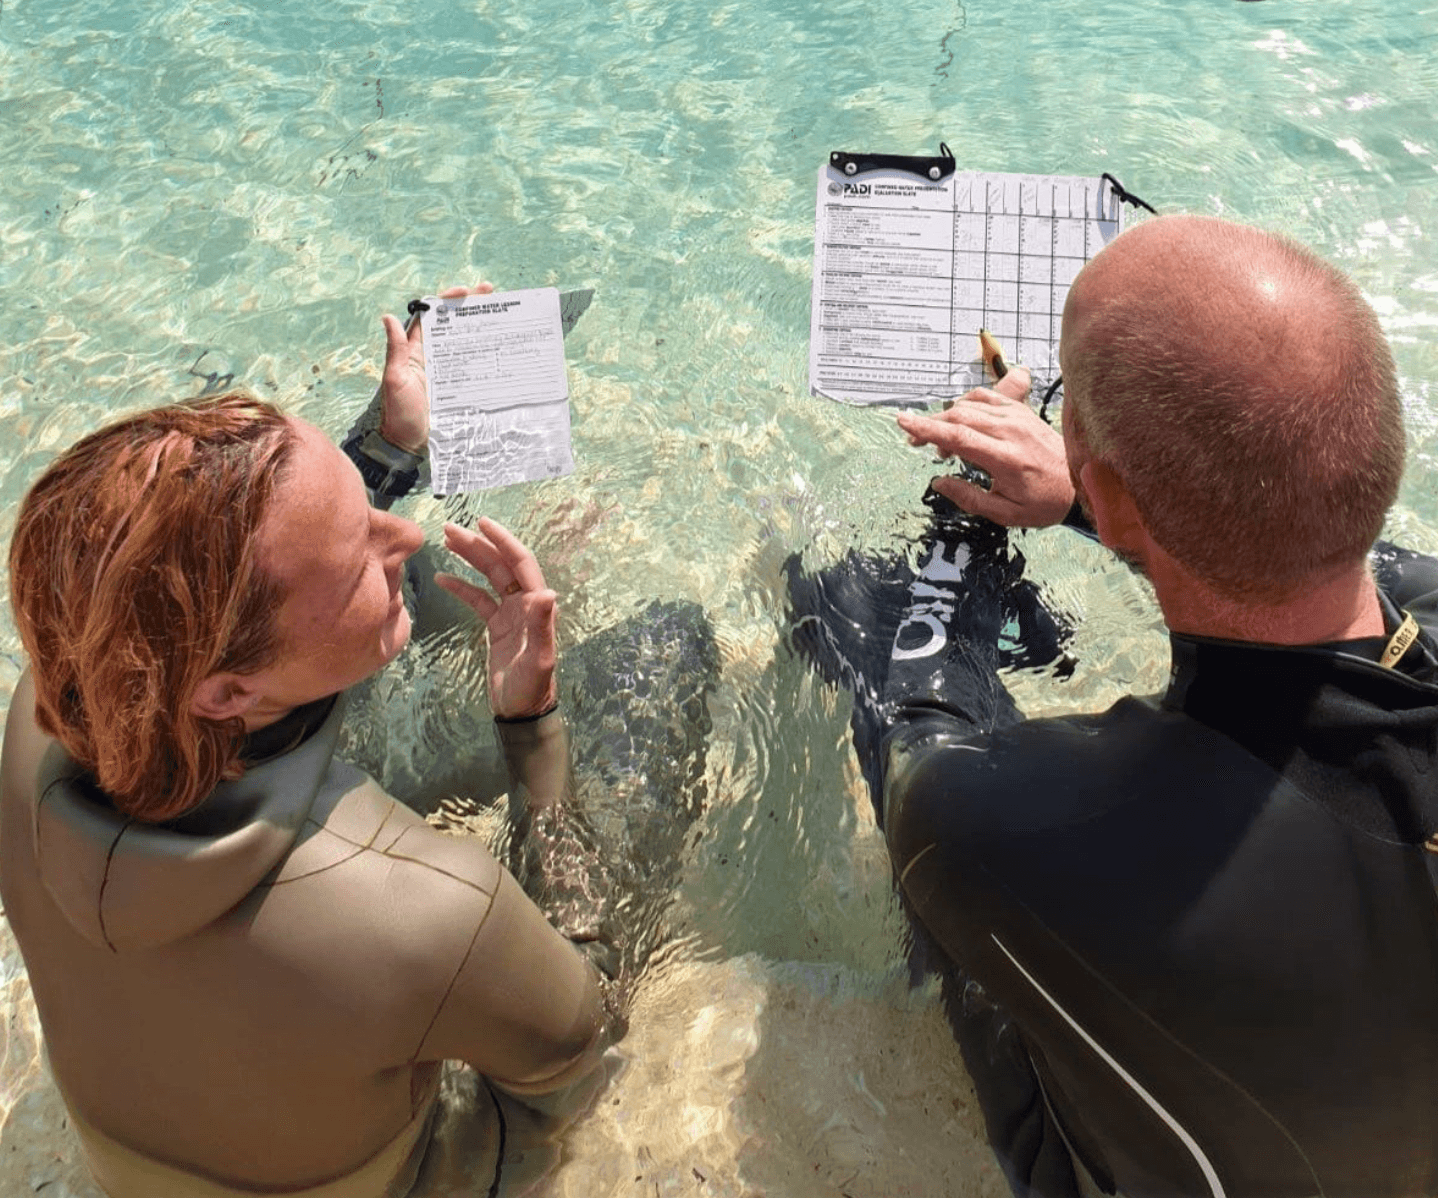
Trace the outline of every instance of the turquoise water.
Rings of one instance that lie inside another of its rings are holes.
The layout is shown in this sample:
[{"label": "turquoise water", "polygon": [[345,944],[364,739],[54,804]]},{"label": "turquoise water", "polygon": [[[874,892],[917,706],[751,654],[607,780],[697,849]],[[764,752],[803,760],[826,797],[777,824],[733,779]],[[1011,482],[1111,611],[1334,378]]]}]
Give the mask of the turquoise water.
[{"label": "turquoise water", "polygon": [[[911,530],[929,460],[904,447],[887,414],[846,409],[806,395],[814,173],[832,148],[930,152],[944,139],[965,168],[1114,175],[1161,210],[1224,214],[1293,233],[1353,273],[1378,310],[1396,350],[1408,411],[1411,464],[1392,530],[1415,546],[1437,551],[1438,273],[1430,247],[1438,218],[1438,5],[1400,6],[1369,0],[979,3],[641,0],[605,5],[455,1],[430,5],[3,0],[0,22],[0,537],[7,540],[20,495],[56,451],[114,411],[194,394],[227,375],[339,434],[374,389],[381,313],[447,283],[487,278],[501,287],[594,287],[596,301],[568,343],[577,471],[571,478],[507,489],[445,509],[427,498],[407,508],[434,535],[445,515],[491,512],[532,542],[562,598],[565,643],[575,645],[656,597],[703,604],[724,655],[708,763],[708,806],[682,864],[663,957],[640,994],[652,1007],[629,1077],[668,1055],[704,1073],[712,1043],[678,995],[742,992],[777,1018],[774,994],[798,994],[799,1034],[857,1003],[881,1030],[846,1045],[863,1090],[882,1071],[883,1031],[932,1017],[932,995],[904,991],[900,920],[846,744],[846,708],[795,664],[784,644],[780,561],[795,550],[815,564]],[[735,1191],[844,1183],[847,1153],[864,1153],[853,1192],[898,1193],[904,1168],[942,1128],[905,1125],[895,1097],[852,1144],[800,1114],[707,1130],[659,1102],[639,1136],[677,1188],[695,1168]],[[1017,678],[1013,686],[1030,711],[1096,705],[1164,677],[1161,625],[1142,586],[1096,552],[1054,533],[1026,536],[1024,550],[1057,601],[1083,618],[1075,679]],[[383,772],[426,748],[410,720],[412,688],[461,700],[477,666],[449,656],[449,672],[402,664],[366,725],[393,725],[370,762]],[[759,1016],[711,1106],[756,1111],[756,1079],[787,1073]],[[635,1150],[613,1126],[595,1129],[575,1193],[610,1192],[600,1161]],[[21,656],[7,610],[0,612],[0,702],[9,698]],[[702,1168],[669,1146],[719,1137]],[[852,1073],[831,1062],[814,1088],[844,1089]],[[973,1156],[963,1184],[986,1193]]]}]

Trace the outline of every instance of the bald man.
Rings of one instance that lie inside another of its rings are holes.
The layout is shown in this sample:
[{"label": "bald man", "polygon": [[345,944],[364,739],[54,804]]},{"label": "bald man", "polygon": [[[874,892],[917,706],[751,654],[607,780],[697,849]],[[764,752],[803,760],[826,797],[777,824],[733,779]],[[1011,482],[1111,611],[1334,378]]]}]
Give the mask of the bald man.
[{"label": "bald man", "polygon": [[1089,1187],[1130,1195],[1413,1195],[1438,1193],[1438,741],[1438,562],[1374,543],[1397,491],[1404,458],[1402,415],[1391,356],[1373,314],[1350,280],[1296,243],[1215,219],[1153,219],[1118,237],[1076,279],[1063,314],[1063,436],[1029,410],[1027,373],[1018,368],[935,417],[899,416],[910,440],[983,467],[994,479],[990,491],[953,477],[932,487],[965,511],[1008,526],[1081,525],[1149,577],[1171,633],[1172,677],[1163,696],[1124,699],[1102,714],[1024,722],[986,667],[1003,588],[992,583],[1004,535],[985,521],[957,517],[941,530],[900,617],[881,702],[880,815],[907,906],[950,961],[950,1011],[1013,1192],[1057,1198]]}]

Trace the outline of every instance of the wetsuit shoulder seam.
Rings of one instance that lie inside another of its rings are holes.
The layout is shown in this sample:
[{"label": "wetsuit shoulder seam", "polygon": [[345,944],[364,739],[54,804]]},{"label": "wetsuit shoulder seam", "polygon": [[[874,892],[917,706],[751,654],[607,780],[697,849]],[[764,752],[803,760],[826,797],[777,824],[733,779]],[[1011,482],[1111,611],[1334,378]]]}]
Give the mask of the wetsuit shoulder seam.
[{"label": "wetsuit shoulder seam", "polygon": [[425,1027],[413,1053],[410,1058],[411,1063],[418,1061],[428,1039],[445,1008],[467,964],[495,906],[495,896],[491,895],[482,915],[442,994],[433,1014]]}]

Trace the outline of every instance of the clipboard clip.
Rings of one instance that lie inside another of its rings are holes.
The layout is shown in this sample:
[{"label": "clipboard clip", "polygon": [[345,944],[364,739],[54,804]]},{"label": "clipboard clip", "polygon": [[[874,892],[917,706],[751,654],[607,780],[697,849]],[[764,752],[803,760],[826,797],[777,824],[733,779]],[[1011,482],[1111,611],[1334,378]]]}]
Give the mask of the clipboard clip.
[{"label": "clipboard clip", "polygon": [[1133,193],[1127,191],[1115,176],[1106,172],[1101,174],[1100,179],[1107,182],[1111,187],[1114,197],[1121,203],[1128,203],[1134,206],[1142,208],[1153,214],[1157,214],[1155,209],[1147,202]]},{"label": "clipboard clip", "polygon": [[952,175],[956,168],[955,158],[946,143],[940,142],[940,156],[934,157],[860,153],[837,151],[831,152],[829,166],[849,178],[866,172],[883,169],[897,170],[913,174],[933,182],[938,182]]}]

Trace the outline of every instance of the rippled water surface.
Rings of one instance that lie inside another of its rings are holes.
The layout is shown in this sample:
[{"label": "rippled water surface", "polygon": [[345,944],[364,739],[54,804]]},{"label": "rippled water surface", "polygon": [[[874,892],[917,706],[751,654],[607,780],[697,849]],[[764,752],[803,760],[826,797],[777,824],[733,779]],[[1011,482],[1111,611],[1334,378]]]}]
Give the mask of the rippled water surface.
[{"label": "rippled water surface", "polygon": [[[493,513],[531,542],[562,598],[565,677],[589,788],[639,804],[656,787],[685,809],[652,874],[665,898],[642,913],[658,952],[640,988],[626,1067],[597,1111],[577,1128],[554,1186],[567,1193],[1000,1194],[929,987],[910,990],[887,865],[847,741],[847,703],[816,680],[787,647],[782,564],[792,552],[819,566],[851,547],[889,548],[914,531],[929,460],[904,446],[888,414],[848,409],[806,396],[814,171],[832,148],[930,152],[944,139],[965,168],[1115,175],[1161,210],[1224,214],[1293,233],[1356,275],[1394,342],[1409,413],[1410,469],[1391,531],[1415,546],[1437,551],[1438,273],[1430,247],[1438,215],[1438,6],[1308,0],[922,2],[630,0],[620,4],[364,3],[2,0],[0,41],[0,538],[7,540],[21,494],[56,451],[112,413],[237,381],[340,434],[377,381],[379,313],[452,281],[595,288],[595,302],[568,342],[577,473],[444,505],[423,497],[405,506],[433,537],[446,517]],[[1080,623],[1073,679],[1022,675],[1012,685],[1030,712],[1099,706],[1133,687],[1157,688],[1167,668],[1160,621],[1142,586],[1088,545],[1055,531],[1022,537],[1031,572]],[[414,646],[356,706],[350,750],[397,789],[434,774],[458,738],[486,757],[479,665],[467,638],[442,633]],[[714,639],[699,682],[631,673],[605,690],[592,671],[654,600],[668,613],[697,610]],[[23,980],[13,958],[0,983],[16,1018],[5,1060],[6,1145],[43,1141],[55,1111],[34,1094]],[[660,720],[673,687],[702,693],[695,775],[670,772],[626,739],[625,711]],[[7,609],[0,616],[0,701],[7,700],[22,661]],[[484,823],[487,782],[464,796]]]}]

